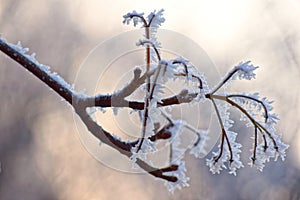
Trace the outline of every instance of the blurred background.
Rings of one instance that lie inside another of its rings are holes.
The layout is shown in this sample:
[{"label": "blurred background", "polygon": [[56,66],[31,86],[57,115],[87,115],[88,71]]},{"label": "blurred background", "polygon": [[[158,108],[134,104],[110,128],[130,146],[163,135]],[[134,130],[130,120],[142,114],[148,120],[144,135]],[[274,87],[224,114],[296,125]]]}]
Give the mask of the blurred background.
[{"label": "blurred background", "polygon": [[[221,175],[212,175],[205,165],[205,159],[198,160],[186,154],[188,175],[191,179],[189,187],[169,195],[161,180],[156,180],[150,175],[136,175],[120,172],[105,166],[92,157],[82,145],[74,125],[72,108],[57,95],[24,69],[1,53],[0,61],[0,159],[2,172],[0,174],[0,200],[39,199],[77,199],[81,200],[116,199],[244,199],[300,199],[300,181],[300,103],[300,2],[296,0],[280,1],[236,1],[232,0],[222,1],[212,0],[208,1],[194,0],[187,1],[171,0],[118,0],[114,1],[92,0],[85,1],[81,0],[0,0],[0,35],[11,43],[22,42],[23,46],[31,48],[31,52],[36,52],[39,62],[50,66],[72,84],[81,64],[95,46],[108,38],[134,28],[122,24],[122,15],[133,10],[147,13],[155,9],[164,8],[166,21],[162,27],[183,34],[198,43],[207,53],[221,74],[225,74],[233,66],[242,60],[250,60],[256,65],[262,66],[257,70],[257,80],[235,84],[229,89],[233,91],[259,92],[264,96],[275,100],[274,106],[281,119],[277,127],[279,133],[283,133],[283,140],[290,145],[285,163],[281,161],[268,163],[262,173],[247,166],[239,171],[236,177],[228,174],[224,171]],[[240,133],[238,139],[243,145],[243,162],[247,165],[251,143],[250,138],[252,131],[237,123],[235,130]]]}]

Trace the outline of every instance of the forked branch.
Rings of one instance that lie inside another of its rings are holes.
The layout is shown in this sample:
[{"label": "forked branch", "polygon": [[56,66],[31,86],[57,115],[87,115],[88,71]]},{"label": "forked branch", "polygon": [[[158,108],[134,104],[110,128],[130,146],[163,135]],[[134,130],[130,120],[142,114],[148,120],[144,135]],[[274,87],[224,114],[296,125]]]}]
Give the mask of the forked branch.
[{"label": "forked branch", "polygon": [[[36,61],[31,59],[30,57],[20,52],[12,45],[0,38],[0,50],[6,55],[18,63],[47,85],[70,104],[92,134],[102,142],[117,150],[122,154],[128,157],[132,156],[131,149],[137,142],[133,142],[129,143],[121,141],[116,138],[110,133],[106,131],[91,118],[86,112],[86,108],[92,106],[97,106],[110,107],[115,106],[110,102],[118,102],[118,106],[123,106],[125,107],[130,105],[134,108],[137,107],[135,103],[131,103],[123,99],[144,82],[146,75],[140,76],[139,72],[135,71],[135,75],[129,87],[125,88],[119,95],[99,95],[91,97],[79,95],[66,84],[64,82],[62,78],[58,78],[56,74],[43,69],[43,66]],[[172,176],[164,175],[165,172],[173,171],[177,170],[175,165],[160,169],[153,167],[138,158],[136,163],[140,166],[140,167],[153,176],[173,182],[176,182],[177,178]],[[159,133],[156,139],[163,139]],[[112,99],[117,97],[118,101]],[[142,105],[138,103],[137,105]]]}]

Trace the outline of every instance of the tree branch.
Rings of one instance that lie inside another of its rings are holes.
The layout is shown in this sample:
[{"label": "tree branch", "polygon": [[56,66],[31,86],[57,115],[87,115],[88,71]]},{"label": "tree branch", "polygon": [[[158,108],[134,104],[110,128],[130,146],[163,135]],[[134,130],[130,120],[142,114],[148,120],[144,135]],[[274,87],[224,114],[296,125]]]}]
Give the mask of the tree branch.
[{"label": "tree branch", "polygon": [[43,82],[51,88],[69,103],[72,104],[73,92],[70,88],[65,87],[62,83],[56,80],[57,76],[56,74],[52,74],[45,71],[41,69],[41,65],[40,67],[37,62],[33,62],[29,57],[30,56],[25,56],[25,55],[18,51],[10,45],[0,38],[0,50],[5,54],[29,71]]},{"label": "tree branch", "polygon": [[[74,92],[64,80],[55,73],[52,73],[48,70],[43,69],[43,65],[42,65],[28,55],[19,51],[16,46],[9,44],[0,38],[0,50],[5,54],[18,63],[26,69],[52,89],[60,96],[66,100],[75,110],[75,111],[84,123],[89,131],[102,142],[117,150],[122,154],[128,157],[132,157],[131,148],[138,143],[137,141],[129,143],[121,141],[105,130],[99,125],[87,114],[86,109],[88,107],[94,106],[109,107],[113,106],[120,107],[131,107],[135,109],[142,109],[143,103],[137,102],[130,102],[123,99],[129,95],[145,81],[147,75],[140,76],[140,71],[135,70],[134,77],[130,84],[127,86],[120,92],[113,95],[99,95],[95,97],[85,97]],[[168,176],[163,174],[164,172],[175,171],[177,170],[178,166],[174,165],[161,169],[153,167],[142,160],[138,158],[136,162],[140,167],[153,176],[172,182],[176,182],[177,178],[173,176]],[[161,132],[155,139],[164,139]]]}]

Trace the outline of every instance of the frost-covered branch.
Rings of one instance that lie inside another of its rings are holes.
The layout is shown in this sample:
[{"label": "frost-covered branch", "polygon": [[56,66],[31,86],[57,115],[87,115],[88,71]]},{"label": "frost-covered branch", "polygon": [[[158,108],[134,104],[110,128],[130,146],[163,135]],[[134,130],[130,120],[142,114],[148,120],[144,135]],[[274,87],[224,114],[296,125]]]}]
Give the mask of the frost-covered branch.
[{"label": "frost-covered branch", "polygon": [[[40,64],[35,58],[35,54],[27,55],[28,48],[23,48],[20,43],[16,45],[10,44],[0,38],[0,50],[29,71],[52,89],[72,106],[91,134],[98,138],[100,142],[111,147],[130,159],[133,166],[137,165],[148,173],[163,180],[171,193],[176,189],[189,186],[187,173],[185,165],[185,152],[188,151],[197,158],[207,154],[206,149],[206,142],[209,138],[207,130],[202,130],[192,126],[187,122],[172,116],[167,108],[182,104],[199,104],[209,100],[212,104],[220,126],[220,142],[217,152],[212,152],[212,157],[206,161],[212,173],[219,173],[224,169],[228,169],[230,173],[236,175],[238,170],[244,166],[240,159],[241,145],[236,140],[238,134],[232,131],[233,122],[230,118],[229,108],[233,107],[241,113],[241,121],[249,121],[246,125],[252,127],[254,131],[253,139],[254,141],[250,165],[262,170],[266,163],[272,158],[276,161],[279,157],[284,160],[288,146],[281,141],[281,135],[276,135],[275,125],[279,119],[277,115],[272,112],[272,101],[260,97],[258,93],[250,94],[245,93],[239,94],[219,94],[220,89],[236,79],[243,79],[250,80],[256,77],[254,72],[258,67],[252,65],[250,61],[240,63],[232,68],[211,91],[204,75],[199,73],[196,67],[183,57],[165,60],[160,52],[160,44],[156,37],[157,30],[165,20],[162,10],[152,12],[145,18],[144,13],[130,12],[124,15],[124,23],[129,24],[132,20],[135,27],[140,23],[145,32],[144,36],[137,44],[145,47],[145,69],[138,67],[133,70],[133,77],[124,87],[107,95],[99,94],[91,96],[76,92],[70,84],[54,72],[50,72],[50,67]],[[138,111],[140,117],[141,129],[139,138],[131,141],[125,141],[104,129],[99,122],[94,121],[91,115],[86,109],[95,107],[104,108],[130,108],[134,111]],[[162,140],[168,143],[170,150],[166,166],[154,166],[151,159],[147,157],[147,153],[157,153],[157,144]],[[187,88],[183,87],[177,95],[165,97],[165,85],[171,81],[184,81],[191,87]],[[126,99],[139,89],[145,91],[143,99],[133,101]],[[185,147],[182,141],[188,131],[195,135],[194,139]]]},{"label": "frost-covered branch", "polygon": [[0,50],[5,54],[18,63],[38,78],[52,89],[57,93],[69,103],[72,104],[72,100],[74,92],[71,85],[65,82],[60,76],[55,73],[50,72],[50,67],[39,63],[35,58],[35,54],[29,55],[25,54],[30,50],[28,48],[24,48],[22,47],[20,42],[16,45],[9,44],[2,39],[0,37]]},{"label": "frost-covered branch", "polygon": [[[218,90],[214,90],[211,94],[206,94],[206,98],[211,100],[215,108],[219,122],[221,126],[222,132],[221,142],[219,146],[220,149],[218,154],[214,153],[215,156],[211,159],[207,159],[207,163],[213,173],[220,173],[221,169],[227,167],[223,164],[228,161],[229,165],[230,173],[236,174],[236,169],[243,167],[238,155],[241,151],[238,149],[235,150],[230,147],[241,147],[241,145],[236,143],[234,139],[230,140],[226,133],[232,125],[232,122],[229,118],[229,114],[227,114],[226,107],[224,113],[222,114],[225,121],[223,122],[217,106],[214,100],[221,100],[238,109],[250,122],[254,129],[254,144],[252,157],[250,157],[251,161],[249,165],[257,167],[261,172],[266,162],[270,161],[270,158],[274,158],[275,161],[280,156],[283,161],[285,158],[285,152],[288,147],[289,146],[281,142],[281,136],[276,136],[274,126],[278,119],[277,114],[271,114],[272,107],[271,105],[272,101],[267,101],[267,98],[260,99],[258,93],[251,95],[242,94],[240,95],[235,94],[223,95],[212,94]],[[262,143],[258,146],[258,130],[262,138]],[[265,120],[259,121],[260,114],[256,114],[263,110],[263,114],[261,116]],[[224,85],[228,78],[226,78],[218,85]],[[224,148],[229,155],[222,156]],[[225,149],[224,145],[224,140],[226,139],[227,145]],[[237,134],[230,131],[235,138]],[[246,119],[242,118],[243,122]],[[220,157],[223,160],[219,161]],[[232,98],[237,101],[231,100]],[[239,67],[235,67],[236,70]],[[235,162],[235,165],[231,164]],[[248,79],[249,77],[244,76]],[[215,88],[220,88],[219,86]]]},{"label": "frost-covered branch", "polygon": [[[59,95],[67,101],[74,109],[91,133],[102,142],[117,150],[121,153],[129,157],[131,156],[131,149],[136,142],[124,142],[115,137],[110,133],[106,131],[92,119],[86,111],[86,107],[92,106],[91,102],[101,102],[101,104],[112,106],[110,102],[114,101],[111,96],[118,96],[119,99],[124,98],[129,95],[138,87],[132,85],[138,85],[144,82],[146,75],[140,76],[140,71],[135,69],[134,78],[130,84],[132,88],[126,87],[117,95],[99,95],[95,97],[88,97],[82,94],[79,94],[75,92],[70,84],[69,84],[62,78],[54,72],[50,72],[50,67],[39,63],[35,58],[34,55],[27,55],[29,48],[23,48],[19,42],[17,45],[10,44],[0,38],[0,50],[5,54],[17,62],[55,91]],[[163,173],[176,170],[176,165],[170,165],[169,167],[161,168],[157,168],[153,167],[139,158],[136,163],[143,169],[150,174],[156,177],[169,181],[177,181],[176,177],[166,175]],[[150,138],[153,140],[164,139],[162,131],[154,138]]]},{"label": "frost-covered branch", "polygon": [[226,84],[228,84],[229,80],[234,80],[238,78],[241,79],[252,80],[250,79],[255,78],[255,75],[254,70],[258,68],[258,67],[253,66],[250,61],[246,61],[248,62],[242,62],[238,64],[240,65],[235,66],[223,79],[213,90],[211,93],[212,94],[213,94],[219,90],[220,88]]}]

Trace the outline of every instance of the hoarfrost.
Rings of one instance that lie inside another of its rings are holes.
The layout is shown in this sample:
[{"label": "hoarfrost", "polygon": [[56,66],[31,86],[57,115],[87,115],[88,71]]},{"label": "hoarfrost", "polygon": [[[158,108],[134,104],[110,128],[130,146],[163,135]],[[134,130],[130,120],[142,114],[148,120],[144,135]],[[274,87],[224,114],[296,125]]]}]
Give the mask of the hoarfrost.
[{"label": "hoarfrost", "polygon": [[51,73],[50,68],[49,66],[42,64],[37,61],[35,57],[36,55],[36,53],[31,53],[33,54],[29,55],[27,53],[29,50],[29,48],[23,47],[20,41],[18,41],[18,42],[16,45],[12,44],[8,44],[9,46],[21,54],[32,62],[37,66],[43,71],[45,72],[58,83],[64,88],[66,88],[70,90],[73,90],[73,86],[68,83],[61,77],[55,72]]},{"label": "hoarfrost", "polygon": [[237,70],[236,76],[235,74],[233,78],[234,80],[237,76],[239,79],[243,79],[252,80],[250,79],[255,78],[256,74],[253,72],[258,68],[256,65],[256,67],[251,64],[251,61],[248,61],[244,62],[240,62],[236,67],[235,65],[234,70]]},{"label": "hoarfrost", "polygon": [[191,145],[190,150],[190,154],[194,155],[196,158],[200,158],[201,155],[206,155],[208,153],[205,148],[206,143],[209,138],[208,135],[208,131],[206,130],[202,130],[199,136],[198,136],[196,141]]},{"label": "hoarfrost", "polygon": [[178,178],[179,179],[175,182],[165,181],[165,183],[164,183],[167,187],[169,191],[169,192],[173,194],[176,189],[181,189],[184,187],[189,187],[189,183],[187,182],[191,179],[190,178],[186,176],[186,169],[185,162],[182,160],[178,160],[170,164],[178,165],[178,169],[175,171],[166,172],[163,174],[170,176],[174,176]]}]

